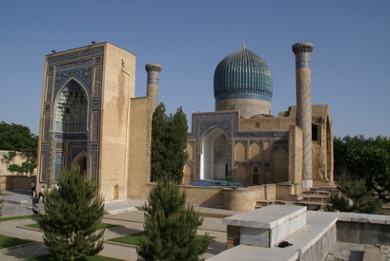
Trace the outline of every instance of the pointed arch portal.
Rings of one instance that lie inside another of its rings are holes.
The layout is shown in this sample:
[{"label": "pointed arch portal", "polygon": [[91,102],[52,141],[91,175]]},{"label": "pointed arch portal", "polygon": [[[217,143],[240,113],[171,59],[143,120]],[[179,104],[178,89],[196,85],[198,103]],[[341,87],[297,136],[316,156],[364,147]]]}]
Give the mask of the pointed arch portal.
[{"label": "pointed arch portal", "polygon": [[63,170],[78,166],[80,167],[80,172],[83,173],[87,171],[87,154],[88,108],[88,94],[84,87],[78,82],[72,78],[61,88],[56,97],[55,104],[55,110],[53,122],[54,142],[55,145],[53,149],[56,153],[55,170],[55,181],[60,176]]},{"label": "pointed arch portal", "polygon": [[222,130],[215,128],[208,132],[205,136],[202,143],[202,150],[200,162],[200,179],[223,179],[227,176],[228,168],[228,142],[225,134],[220,131]]}]

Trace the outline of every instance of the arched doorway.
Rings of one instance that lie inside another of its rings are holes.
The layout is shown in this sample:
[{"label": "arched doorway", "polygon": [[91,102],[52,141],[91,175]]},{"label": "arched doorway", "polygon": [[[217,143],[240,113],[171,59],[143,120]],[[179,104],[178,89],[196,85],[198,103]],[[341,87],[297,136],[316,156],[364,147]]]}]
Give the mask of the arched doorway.
[{"label": "arched doorway", "polygon": [[[79,82],[72,78],[60,89],[56,97],[53,130],[55,134],[53,136],[55,145],[53,149],[58,159],[55,168],[55,177],[58,177],[62,172],[63,168],[68,169],[79,165],[81,173],[87,172],[87,155],[88,107],[88,95],[86,90]],[[60,163],[60,157],[62,160]]]},{"label": "arched doorway", "polygon": [[228,142],[225,134],[220,131],[222,130],[215,128],[208,132],[205,136],[202,143],[202,150],[200,164],[200,179],[223,179],[227,176],[228,172]]},{"label": "arched doorway", "polygon": [[75,157],[71,165],[71,168],[78,167],[80,168],[80,173],[86,173],[87,169],[87,153],[84,151],[82,151]]}]

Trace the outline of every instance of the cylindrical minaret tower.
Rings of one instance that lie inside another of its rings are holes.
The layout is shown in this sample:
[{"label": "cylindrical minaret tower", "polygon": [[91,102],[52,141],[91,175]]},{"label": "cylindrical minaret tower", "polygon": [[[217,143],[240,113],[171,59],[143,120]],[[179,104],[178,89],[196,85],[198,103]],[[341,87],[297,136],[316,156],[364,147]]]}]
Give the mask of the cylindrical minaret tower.
[{"label": "cylindrical minaret tower", "polygon": [[303,163],[302,186],[302,190],[309,190],[313,186],[312,171],[312,110],[311,87],[311,79],[310,58],[313,48],[313,44],[308,42],[300,42],[292,45],[292,50],[295,55],[296,79],[296,90],[297,110],[298,126],[303,130]]},{"label": "cylindrical minaret tower", "polygon": [[151,98],[152,102],[152,107],[151,105],[152,113],[153,113],[158,104],[158,93],[159,79],[159,75],[163,67],[159,64],[146,64],[145,68],[147,72],[147,96]]}]

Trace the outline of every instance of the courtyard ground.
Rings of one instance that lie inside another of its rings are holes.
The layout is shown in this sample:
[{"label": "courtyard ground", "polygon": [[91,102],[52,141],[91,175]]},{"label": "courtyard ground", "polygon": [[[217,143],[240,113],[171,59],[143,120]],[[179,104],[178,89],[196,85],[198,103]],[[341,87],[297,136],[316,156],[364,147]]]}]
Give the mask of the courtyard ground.
[{"label": "courtyard ground", "polygon": [[[115,201],[105,203],[105,213],[102,223],[116,224],[120,226],[105,231],[104,240],[105,238],[104,248],[98,255],[127,260],[137,260],[136,248],[134,246],[106,241],[110,239],[142,231],[144,218],[143,211],[136,210],[146,202],[139,200],[129,200],[125,201]],[[0,222],[0,234],[23,239],[31,240],[32,243],[4,249],[0,249],[0,260],[5,261],[16,261],[49,254],[43,242],[43,233],[37,229],[33,229],[23,226],[35,223],[35,219],[28,219]],[[204,223],[198,230],[198,234],[202,235],[207,232],[210,236],[214,237],[207,251],[202,257],[207,259],[225,250],[226,250],[226,226],[222,224],[223,217],[233,215],[240,212],[231,211],[220,209],[195,206],[196,209],[201,212],[204,217]],[[378,246],[353,244],[338,242],[331,250],[325,260],[330,261],[390,261],[390,246]],[[28,215],[32,215],[30,194],[11,191],[5,191],[4,196],[5,202],[2,217],[8,217]],[[245,260],[245,256],[242,256],[242,260]]]}]

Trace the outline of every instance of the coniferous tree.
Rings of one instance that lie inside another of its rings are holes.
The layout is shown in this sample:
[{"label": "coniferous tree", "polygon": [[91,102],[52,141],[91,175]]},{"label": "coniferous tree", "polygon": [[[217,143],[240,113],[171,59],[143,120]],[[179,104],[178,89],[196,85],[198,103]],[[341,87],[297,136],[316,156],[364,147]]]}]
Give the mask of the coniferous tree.
[{"label": "coniferous tree", "polygon": [[347,182],[344,175],[339,179],[338,188],[342,194],[341,196],[331,196],[325,210],[330,211],[351,212],[376,214],[380,213],[382,204],[378,198],[374,198],[374,191],[366,188],[364,180],[355,180],[351,182]]},{"label": "coniferous tree", "polygon": [[171,176],[171,180],[177,183],[181,183],[183,178],[183,172],[184,164],[188,157],[186,150],[187,140],[187,134],[188,128],[186,116],[180,107],[173,116],[171,114],[168,129],[169,137],[169,141],[167,153],[170,160],[169,168],[168,172]]},{"label": "coniferous tree", "polygon": [[45,214],[39,215],[37,221],[44,234],[44,243],[48,246],[49,250],[56,258],[56,260],[73,260],[80,257],[94,255],[100,252],[103,248],[103,238],[104,230],[97,232],[97,227],[103,218],[104,212],[104,202],[101,196],[97,196],[97,190],[96,186],[92,185],[85,173],[80,173],[79,167],[68,171],[64,171],[58,182],[59,188],[53,188],[50,192],[46,194]]},{"label": "coniferous tree", "polygon": [[152,126],[152,138],[151,173],[151,181],[158,181],[163,177],[168,176],[170,180],[180,184],[183,177],[183,167],[188,155],[185,150],[187,141],[187,132],[188,128],[186,116],[183,112],[181,106],[173,116],[172,114],[168,117],[165,113],[165,105],[161,103],[157,106],[153,115]]},{"label": "coniferous tree", "polygon": [[168,119],[165,113],[165,105],[161,102],[156,108],[153,115],[152,122],[152,130],[151,163],[151,181],[158,181],[162,177],[167,174],[165,170],[166,168],[166,147],[167,139],[168,123]]},{"label": "coniferous tree", "polygon": [[167,177],[161,179],[156,187],[152,190],[149,196],[148,203],[143,206],[145,213],[145,220],[144,229],[148,239],[141,241],[137,251],[140,260],[162,260],[171,261],[175,260],[180,261],[182,260],[191,261],[199,260],[199,255],[206,251],[210,242],[210,237],[206,234],[203,236],[196,236],[197,229],[203,222],[203,217],[190,205],[186,205],[186,195],[185,191],[181,191],[178,185],[171,181]]}]

